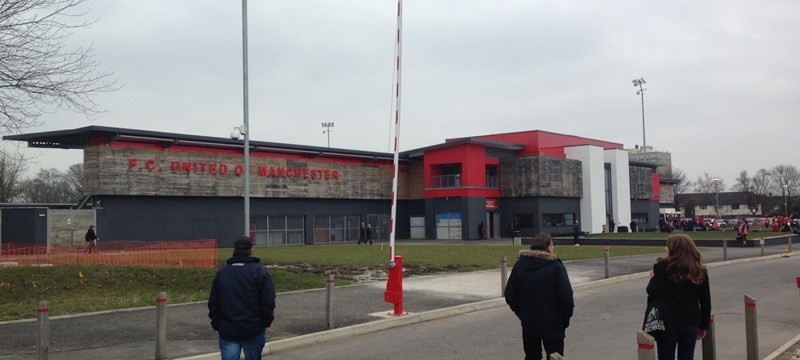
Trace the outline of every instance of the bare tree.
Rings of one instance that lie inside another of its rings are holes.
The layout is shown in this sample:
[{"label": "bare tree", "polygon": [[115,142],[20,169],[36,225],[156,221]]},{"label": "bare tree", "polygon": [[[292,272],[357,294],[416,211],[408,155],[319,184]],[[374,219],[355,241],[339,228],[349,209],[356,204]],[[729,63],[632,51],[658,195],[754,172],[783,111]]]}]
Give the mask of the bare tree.
[{"label": "bare tree", "polygon": [[688,191],[692,186],[692,182],[688,180],[684,172],[678,168],[673,167],[670,171],[664,171],[660,173],[661,177],[666,179],[670,179],[675,181],[673,185],[674,195],[674,207],[677,209],[681,209],[683,206],[684,198],[682,195],[688,192]]},{"label": "bare tree", "polygon": [[82,198],[84,194],[83,190],[84,178],[84,170],[83,163],[78,163],[70,166],[64,175],[64,180],[68,185],[72,194],[71,193],[71,197],[78,199]]},{"label": "bare tree", "polygon": [[54,108],[62,108],[92,116],[100,111],[92,98],[95,94],[118,89],[112,73],[97,72],[99,63],[93,58],[91,47],[72,49],[66,47],[65,41],[77,29],[88,26],[88,22],[73,22],[86,14],[77,8],[87,0],[0,0],[0,133],[16,133],[25,128],[37,125],[41,115]]},{"label": "bare tree", "polygon": [[716,190],[723,191],[727,188],[723,179],[722,179],[717,176],[711,177],[707,172],[702,176],[697,178],[694,184],[693,189],[695,193],[715,193]]},{"label": "bare tree", "polygon": [[[800,187],[800,174],[797,169],[792,165],[776,165],[771,171],[772,178],[771,189],[774,194],[780,194],[785,197],[785,201],[788,203],[788,199],[791,199],[797,195],[798,187]],[[786,212],[788,212],[788,206],[787,207]]]},{"label": "bare tree", "polygon": [[737,178],[733,187],[733,190],[741,193],[745,203],[753,216],[758,215],[760,208],[760,197],[757,193],[753,191],[754,183],[755,183],[754,178],[750,178],[746,170],[742,170]]},{"label": "bare tree", "polygon": [[7,203],[12,202],[17,199],[21,192],[20,182],[22,181],[22,173],[26,170],[27,159],[20,154],[15,154],[5,149],[0,148],[0,203]]},{"label": "bare tree", "polygon": [[76,202],[81,198],[75,198],[72,190],[63,173],[56,169],[41,169],[36,177],[26,180],[21,183],[21,198],[24,202],[35,203],[71,203]]}]

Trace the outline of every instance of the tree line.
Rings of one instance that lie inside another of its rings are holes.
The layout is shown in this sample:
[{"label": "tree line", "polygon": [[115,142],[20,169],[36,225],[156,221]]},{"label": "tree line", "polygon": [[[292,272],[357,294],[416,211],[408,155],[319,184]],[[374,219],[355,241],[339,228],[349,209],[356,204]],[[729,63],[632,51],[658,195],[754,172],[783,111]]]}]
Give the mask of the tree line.
[{"label": "tree line", "polygon": [[[747,205],[752,215],[758,215],[759,207],[770,206],[775,197],[782,198],[786,203],[789,213],[793,212],[794,206],[794,199],[800,190],[800,173],[794,165],[779,164],[770,169],[762,168],[756,171],[754,175],[750,176],[747,170],[742,170],[730,188],[726,186],[724,179],[717,176],[713,176],[706,172],[694,181],[688,180],[685,174],[680,169],[674,169],[670,177],[677,182],[675,186],[675,208],[692,206],[696,204],[684,204],[686,197],[681,195],[692,193],[702,194],[706,197],[702,201],[715,207],[714,196],[719,192],[731,191],[741,193],[742,197],[742,203]],[[764,208],[762,215],[770,215],[769,212],[773,210]],[[784,205],[782,200],[780,205]]]},{"label": "tree line", "polygon": [[77,203],[84,195],[83,187],[84,179],[84,168],[82,163],[73,164],[64,172],[54,168],[46,169],[40,169],[37,174],[26,178],[22,176],[27,169],[27,159],[19,155],[11,155],[3,151],[0,161],[0,203]]}]

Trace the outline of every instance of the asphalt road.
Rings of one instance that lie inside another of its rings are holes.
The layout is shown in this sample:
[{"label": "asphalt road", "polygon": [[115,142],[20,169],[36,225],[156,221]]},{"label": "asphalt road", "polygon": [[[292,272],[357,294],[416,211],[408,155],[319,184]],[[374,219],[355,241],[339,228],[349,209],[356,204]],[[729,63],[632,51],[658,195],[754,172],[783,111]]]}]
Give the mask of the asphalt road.
[{"label": "asphalt road", "polygon": [[[507,308],[501,307],[419,324],[382,331],[362,336],[271,354],[268,358],[277,360],[312,359],[502,359],[523,358],[520,327],[517,319]],[[760,357],[766,356],[797,335],[800,330],[800,300],[795,280],[800,273],[800,258],[792,257],[714,267],[708,271],[712,288],[712,310],[715,316],[718,359],[744,359],[746,351],[743,295],[748,294],[757,299]],[[576,312],[567,333],[565,353],[567,359],[636,359],[636,330],[640,328],[644,310],[647,277],[576,292]],[[696,359],[701,357],[698,345]]]},{"label": "asphalt road", "polygon": [[[50,319],[51,334],[50,359],[152,359],[154,352],[155,313],[153,308],[146,308]],[[405,311],[417,313],[500,297],[499,270],[481,272],[417,277],[404,280]],[[194,304],[170,305],[167,310],[168,324],[168,358],[176,358],[218,351],[216,334],[208,325],[206,304],[202,302]],[[325,290],[310,291],[279,294],[276,321],[270,329],[271,340],[284,339],[325,330]],[[336,328],[379,320],[371,314],[391,309],[390,305],[383,302],[384,281],[345,287],[336,287]],[[35,321],[0,323],[0,360],[35,359],[37,326]],[[574,283],[583,283],[604,278],[603,259],[567,262],[566,266]],[[610,269],[611,276],[649,271],[655,259],[652,255],[635,257],[613,258]],[[518,326],[514,318],[502,320],[501,329],[509,332],[501,338],[510,345],[502,347],[507,351],[522,351],[518,340]],[[630,297],[610,300],[615,305],[623,304],[625,309],[643,307],[643,287],[634,284]],[[729,248],[729,259],[758,256],[761,250],[757,248]],[[423,338],[435,344],[448,343],[449,331],[441,331]],[[722,261],[722,251],[717,247],[703,252],[706,262]],[[458,335],[479,343],[483,341],[481,337],[475,339],[475,334],[484,333],[481,319],[472,333]],[[424,324],[422,330],[446,325],[450,320],[440,320]],[[783,252],[783,246],[766,247],[766,255]],[[641,321],[642,309],[635,311],[634,323]],[[616,315],[615,308],[610,308],[604,313]],[[580,291],[577,296],[580,305],[584,293]],[[480,317],[484,313],[476,313],[464,317]],[[734,337],[742,342],[744,332]],[[570,329],[571,334],[580,329],[576,326]],[[712,285],[718,287],[713,276]],[[568,340],[568,351],[572,351]],[[800,274],[796,267],[795,276]],[[582,336],[578,333],[569,337]]]}]

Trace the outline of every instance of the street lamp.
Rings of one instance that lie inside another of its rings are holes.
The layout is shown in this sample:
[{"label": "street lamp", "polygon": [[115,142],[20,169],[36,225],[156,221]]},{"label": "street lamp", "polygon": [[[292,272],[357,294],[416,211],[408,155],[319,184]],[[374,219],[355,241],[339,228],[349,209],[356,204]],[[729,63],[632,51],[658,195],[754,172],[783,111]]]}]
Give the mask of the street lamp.
[{"label": "street lamp", "polygon": [[330,133],[334,131],[332,128],[334,127],[334,122],[324,122],[323,121],[322,126],[325,130],[322,131],[323,134],[327,134],[328,146],[330,149]]},{"label": "street lamp", "polygon": [[785,217],[788,217],[788,205],[787,200],[788,190],[788,186],[789,185],[785,184],[783,185],[782,185],[784,197],[784,203]]},{"label": "street lamp", "polygon": [[647,83],[643,78],[639,78],[632,81],[634,87],[638,86],[639,90],[635,93],[641,96],[642,112],[643,134],[643,151],[645,152],[647,151],[646,140],[645,123],[644,102],[643,98],[644,94],[644,90],[647,90],[642,86]]},{"label": "street lamp", "polygon": [[243,171],[244,181],[244,236],[250,236],[250,177],[249,154],[250,149],[249,142],[249,102],[248,98],[249,94],[248,85],[248,63],[247,18],[247,0],[242,0],[242,26],[243,70],[243,124],[238,130],[244,137],[243,155],[244,159],[244,167]]},{"label": "street lamp", "polygon": [[716,220],[718,223],[720,219],[719,210],[719,183],[720,179],[716,178],[711,180],[714,184],[715,191],[716,195],[716,204],[715,208],[716,212]]}]

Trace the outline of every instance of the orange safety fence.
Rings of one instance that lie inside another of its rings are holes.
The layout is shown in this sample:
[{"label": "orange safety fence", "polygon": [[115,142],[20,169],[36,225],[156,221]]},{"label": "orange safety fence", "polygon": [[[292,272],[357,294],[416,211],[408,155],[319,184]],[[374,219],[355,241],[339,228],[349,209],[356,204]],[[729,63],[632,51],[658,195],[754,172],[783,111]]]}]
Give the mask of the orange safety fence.
[{"label": "orange safety fence", "polygon": [[72,265],[153,266],[165,266],[214,268],[218,266],[216,240],[199,240],[168,242],[136,241],[98,241],[96,249],[89,251],[89,247],[50,247],[38,245],[11,243],[3,243],[0,249],[0,266],[49,266]]}]

